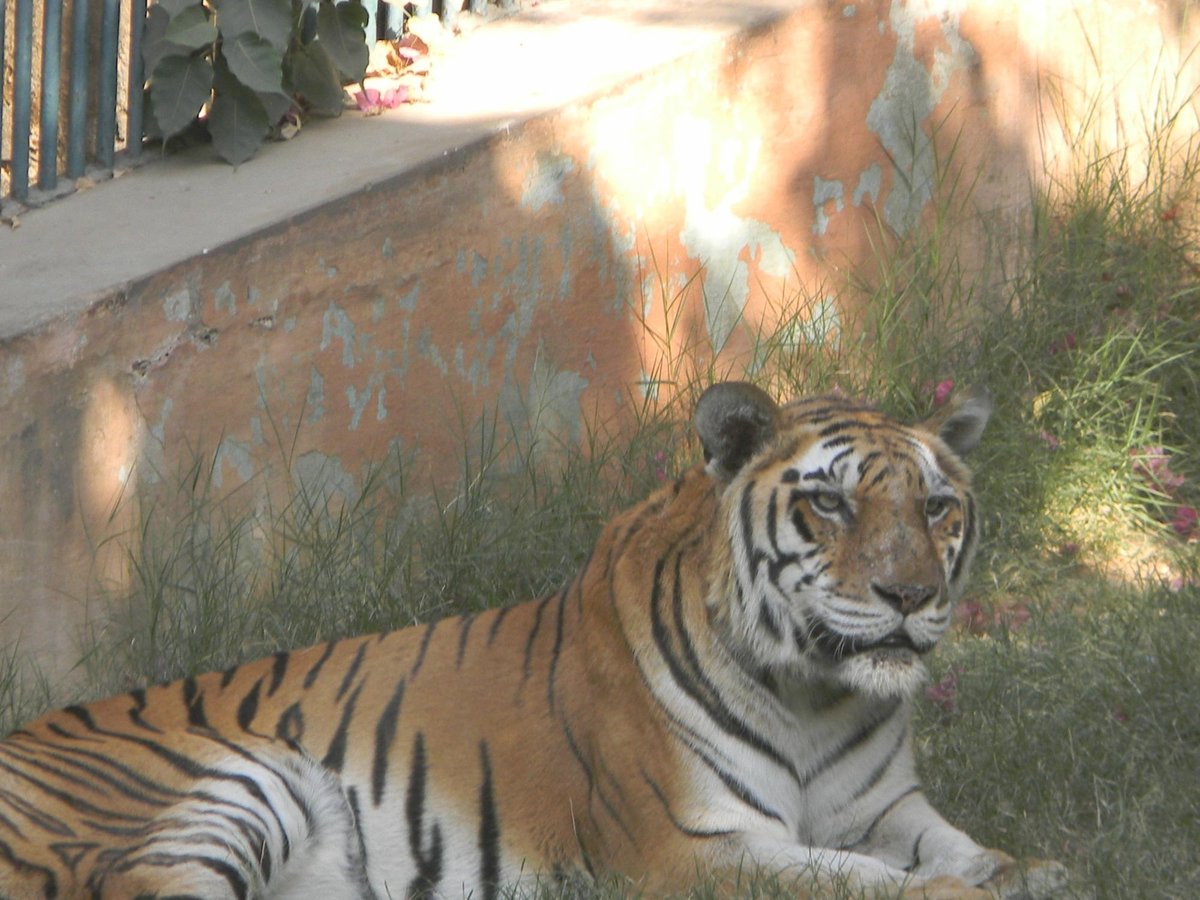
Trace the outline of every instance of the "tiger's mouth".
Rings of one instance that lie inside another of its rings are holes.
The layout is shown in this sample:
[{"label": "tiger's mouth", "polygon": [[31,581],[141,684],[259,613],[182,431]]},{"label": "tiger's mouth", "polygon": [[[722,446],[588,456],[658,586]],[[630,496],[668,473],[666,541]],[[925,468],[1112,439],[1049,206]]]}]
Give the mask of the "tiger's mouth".
[{"label": "tiger's mouth", "polygon": [[918,645],[904,629],[897,629],[878,640],[865,640],[840,633],[831,629],[823,623],[817,621],[808,631],[809,642],[836,661],[863,654],[885,651],[907,651],[920,656],[929,652],[934,647],[933,643]]}]

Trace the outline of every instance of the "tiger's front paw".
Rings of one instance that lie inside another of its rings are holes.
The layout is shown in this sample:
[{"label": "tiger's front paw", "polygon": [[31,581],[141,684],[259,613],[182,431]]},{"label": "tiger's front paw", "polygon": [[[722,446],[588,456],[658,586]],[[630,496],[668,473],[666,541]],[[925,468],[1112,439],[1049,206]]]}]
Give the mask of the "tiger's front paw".
[{"label": "tiger's front paw", "polygon": [[1031,860],[1019,862],[1001,851],[991,850],[988,854],[996,860],[997,865],[991,876],[978,887],[997,900],[1049,900],[1064,896],[1069,879],[1066,868],[1060,862],[1049,860]]}]

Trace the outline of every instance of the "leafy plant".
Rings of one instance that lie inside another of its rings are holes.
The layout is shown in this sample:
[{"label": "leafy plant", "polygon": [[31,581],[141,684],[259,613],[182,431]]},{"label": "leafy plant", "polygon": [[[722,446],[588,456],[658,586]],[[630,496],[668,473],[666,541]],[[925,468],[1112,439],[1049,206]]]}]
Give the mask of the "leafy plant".
[{"label": "leafy plant", "polygon": [[235,166],[251,157],[288,113],[297,108],[321,115],[339,116],[342,108],[342,85],[362,80],[370,56],[365,32],[369,13],[357,0],[162,0],[149,8],[143,39],[143,57],[148,78],[148,131],[165,140],[190,127],[207,107],[203,123],[219,156]]}]

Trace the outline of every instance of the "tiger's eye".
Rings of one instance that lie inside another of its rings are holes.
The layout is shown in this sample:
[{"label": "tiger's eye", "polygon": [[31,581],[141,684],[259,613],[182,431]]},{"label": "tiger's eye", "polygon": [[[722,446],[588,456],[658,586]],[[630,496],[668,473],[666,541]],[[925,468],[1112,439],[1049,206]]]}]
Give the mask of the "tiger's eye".
[{"label": "tiger's eye", "polygon": [[845,507],[844,499],[839,493],[832,491],[819,491],[810,495],[810,501],[812,505],[818,512],[831,515],[840,513]]},{"label": "tiger's eye", "polygon": [[953,498],[932,496],[925,501],[925,514],[928,519],[932,521],[938,520],[945,516],[950,509],[954,502]]}]

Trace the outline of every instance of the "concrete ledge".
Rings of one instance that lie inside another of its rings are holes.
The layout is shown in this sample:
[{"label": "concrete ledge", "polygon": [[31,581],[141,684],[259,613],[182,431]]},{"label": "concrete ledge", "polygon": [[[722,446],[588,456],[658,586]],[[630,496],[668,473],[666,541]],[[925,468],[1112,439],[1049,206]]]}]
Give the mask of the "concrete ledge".
[{"label": "concrete ledge", "polygon": [[429,103],[406,106],[369,119],[351,111],[336,120],[311,121],[296,140],[268,146],[237,170],[218,161],[207,147],[162,159],[123,177],[22,216],[19,228],[0,237],[0,341],[124,292],[150,275],[270,229],[282,227],[316,209],[360,191],[393,189],[400,181],[434,171],[520,123],[572,103],[585,102],[681,57],[769,24],[811,0],[758,0],[748,4],[676,0],[652,3],[559,0],[489,24],[453,41],[434,69]]}]

